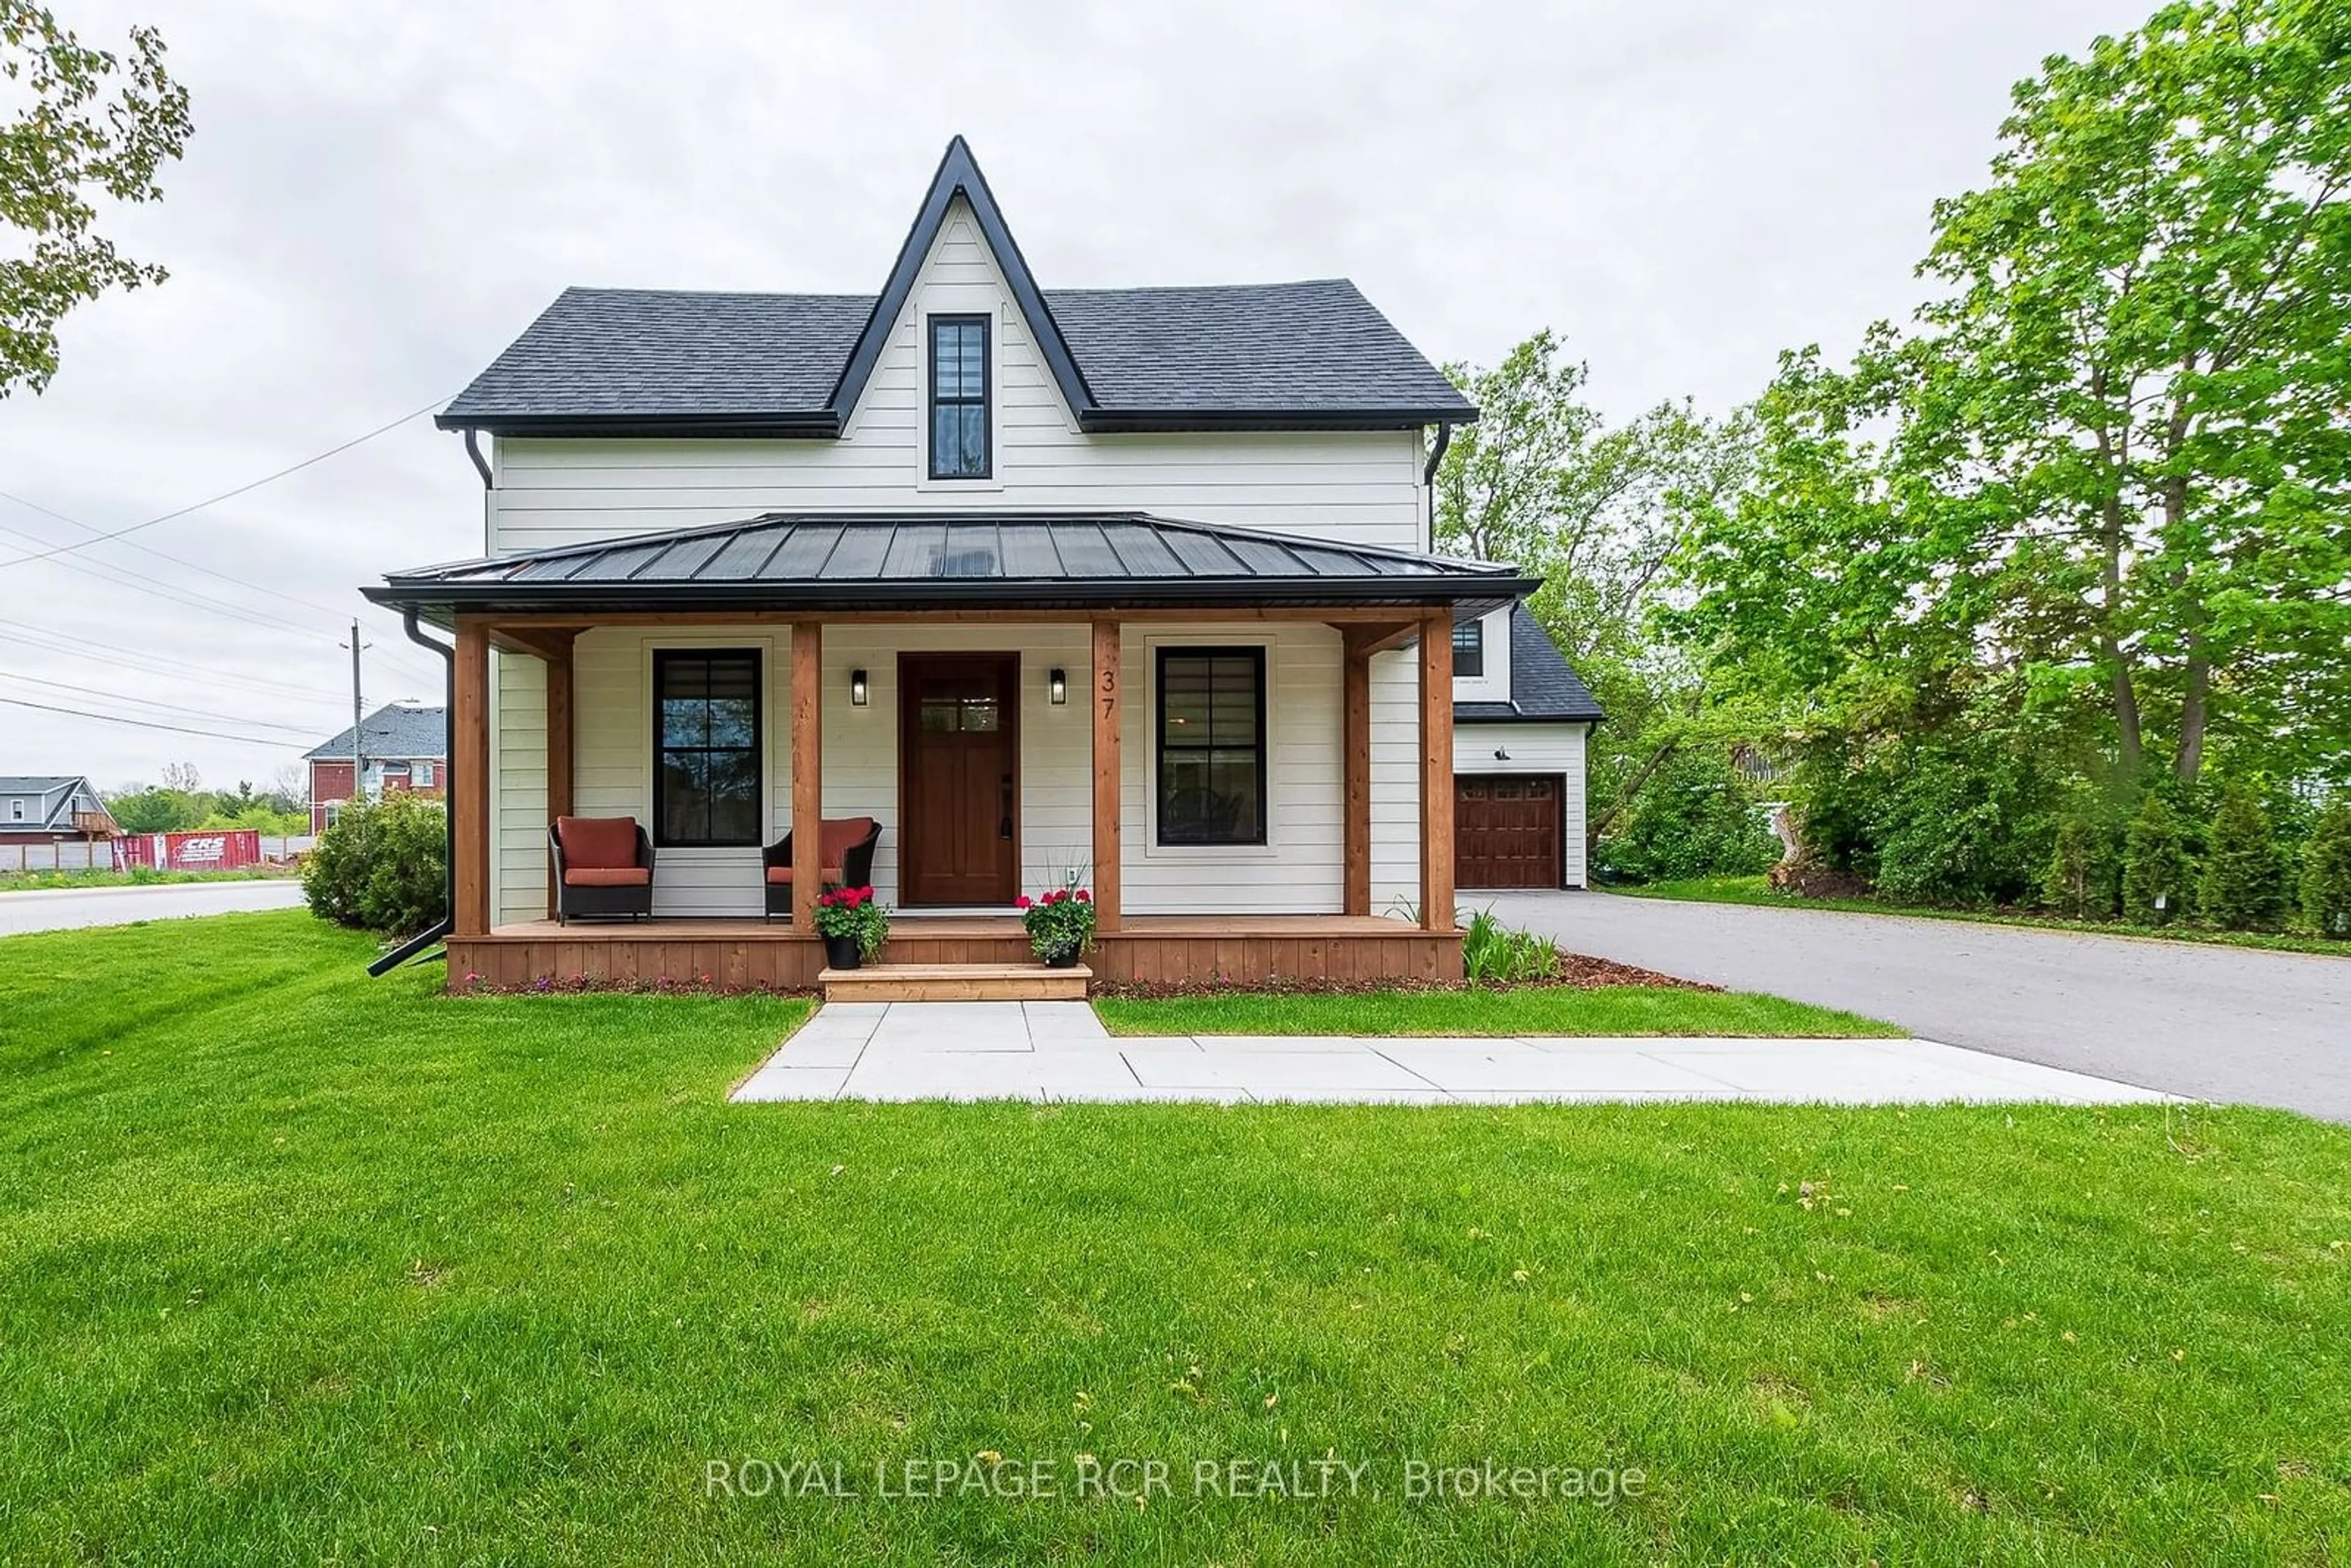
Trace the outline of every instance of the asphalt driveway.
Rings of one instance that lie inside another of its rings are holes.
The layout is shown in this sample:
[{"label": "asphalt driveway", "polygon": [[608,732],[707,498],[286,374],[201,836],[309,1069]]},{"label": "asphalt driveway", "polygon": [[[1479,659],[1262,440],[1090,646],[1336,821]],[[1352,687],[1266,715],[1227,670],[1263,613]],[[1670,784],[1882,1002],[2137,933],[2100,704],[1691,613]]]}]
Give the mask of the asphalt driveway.
[{"label": "asphalt driveway", "polygon": [[1899,1023],[1926,1038],[2198,1098],[2268,1104],[2351,1122],[2351,959],[1919,918],[1635,898],[1595,893],[1462,894],[1464,911],[1490,904],[1507,922],[1551,934],[1566,948],[1696,979],[1838,1007]]},{"label": "asphalt driveway", "polygon": [[290,878],[158,884],[124,887],[0,893],[0,936],[34,932],[130,924],[146,920],[295,907],[302,902],[301,883]]}]

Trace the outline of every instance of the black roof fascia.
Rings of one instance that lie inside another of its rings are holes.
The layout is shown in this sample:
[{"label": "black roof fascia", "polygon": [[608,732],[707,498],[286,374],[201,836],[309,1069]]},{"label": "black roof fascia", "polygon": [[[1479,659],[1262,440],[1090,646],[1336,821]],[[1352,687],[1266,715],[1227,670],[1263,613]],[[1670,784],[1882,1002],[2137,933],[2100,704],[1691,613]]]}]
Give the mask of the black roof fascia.
[{"label": "black roof fascia", "polygon": [[362,595],[377,604],[439,612],[619,612],[684,609],[838,612],[977,607],[1029,610],[1155,608],[1457,606],[1457,612],[1485,613],[1530,591],[1540,583],[1517,577],[1459,576],[1361,579],[1071,580],[949,579],[910,580],[705,583],[393,581],[361,588]]},{"label": "black roof fascia", "polygon": [[1605,716],[1598,712],[1551,715],[1528,714],[1523,712],[1481,713],[1462,711],[1469,705],[1457,705],[1454,720],[1457,726],[1586,725],[1593,725],[1604,721]]},{"label": "black roof fascia", "polygon": [[829,410],[813,412],[670,414],[632,414],[435,415],[434,424],[443,431],[475,430],[503,436],[753,436],[831,439],[841,434],[841,425]]},{"label": "black roof fascia", "polygon": [[1155,410],[1134,411],[1099,410],[1080,417],[1081,429],[1089,434],[1111,434],[1205,431],[1282,431],[1418,429],[1439,424],[1465,425],[1477,420],[1477,410],[1379,409],[1357,411],[1245,411],[1225,410],[1181,411]]},{"label": "black roof fascia", "polygon": [[965,140],[958,134],[952,138],[872,311],[850,354],[830,402],[831,413],[837,428],[845,428],[880,357],[890,329],[908,299],[924,260],[940,233],[955,197],[959,193],[967,201],[1010,290],[1071,410],[1081,419],[1095,409],[1092,394]]}]

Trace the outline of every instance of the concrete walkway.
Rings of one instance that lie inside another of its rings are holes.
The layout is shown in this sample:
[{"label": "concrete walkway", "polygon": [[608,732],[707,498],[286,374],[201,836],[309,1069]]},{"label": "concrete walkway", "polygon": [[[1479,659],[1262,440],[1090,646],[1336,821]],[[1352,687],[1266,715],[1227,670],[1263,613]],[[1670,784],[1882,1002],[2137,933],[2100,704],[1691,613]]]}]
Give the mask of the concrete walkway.
[{"label": "concrete walkway", "polygon": [[2167,1098],[2150,1090],[1923,1040],[1543,1038],[1110,1037],[1089,1005],[1079,1002],[828,1004],[735,1092],[736,1101],[978,1099],[1047,1101],[1283,1101],[1430,1103],[1538,1101],[1730,1100],[1889,1103],[1983,1102],[2144,1103]]}]

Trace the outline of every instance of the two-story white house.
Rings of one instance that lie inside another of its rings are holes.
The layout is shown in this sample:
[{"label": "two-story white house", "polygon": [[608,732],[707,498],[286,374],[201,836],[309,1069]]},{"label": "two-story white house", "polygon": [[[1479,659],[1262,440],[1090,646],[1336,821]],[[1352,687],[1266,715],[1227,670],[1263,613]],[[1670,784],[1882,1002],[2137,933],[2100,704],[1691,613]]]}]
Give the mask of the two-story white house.
[{"label": "two-story white house", "polygon": [[[1552,789],[1550,861],[1494,841],[1508,880],[1581,881],[1582,733],[1599,715],[1517,601],[1536,585],[1510,568],[1431,553],[1429,475],[1449,431],[1477,411],[1350,283],[1049,290],[1035,280],[967,146],[952,142],[877,296],[568,290],[439,416],[465,436],[487,493],[482,559],[390,575],[367,596],[454,634],[450,787],[455,842],[451,975],[522,985],[542,977],[708,975],[723,984],[809,985],[823,962],[810,928],[820,883],[867,879],[897,915],[887,962],[1001,962],[1026,956],[1013,903],[1079,875],[1100,911],[1093,973],[1110,979],[1456,977],[1456,702],[1462,703],[1461,768]],[[643,891],[580,893],[549,852],[554,821],[628,818],[645,833]]]}]

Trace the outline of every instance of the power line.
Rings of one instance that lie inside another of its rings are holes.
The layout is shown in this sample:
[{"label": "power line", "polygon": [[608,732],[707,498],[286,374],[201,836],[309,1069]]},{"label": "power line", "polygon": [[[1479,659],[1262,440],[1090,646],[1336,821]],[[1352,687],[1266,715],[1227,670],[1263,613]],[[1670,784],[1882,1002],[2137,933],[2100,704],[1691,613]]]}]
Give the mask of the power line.
[{"label": "power line", "polygon": [[[116,564],[77,558],[57,559],[54,564],[92,575],[105,581],[149,594],[185,607],[217,613],[259,627],[290,632],[305,636],[326,637],[324,632],[260,611],[252,609],[156,579]],[[47,542],[18,529],[0,525],[0,532],[42,543]]]},{"label": "power line", "polygon": [[[125,548],[245,589],[323,613],[341,617],[347,612],[329,607],[155,549],[138,541],[118,540]],[[8,491],[0,490],[0,497],[99,537],[104,529]],[[9,533],[47,547],[49,541],[11,528]],[[76,565],[88,563],[62,561],[58,564]],[[96,537],[85,543],[103,542]]]},{"label": "power line", "polygon": [[276,747],[285,746],[284,742],[274,739],[173,725],[34,702],[18,698],[0,696],[0,705],[8,706],[157,730],[225,739],[257,746]]},{"label": "power line", "polygon": [[341,444],[250,482],[135,524],[116,529],[98,532],[92,538],[55,546],[47,550],[0,560],[0,570],[85,549],[93,544],[121,538],[205,508],[267,485],[324,461],[383,434],[427,413],[449,400],[444,396]]},{"label": "power line", "polygon": [[174,679],[200,678],[224,685],[241,686],[282,699],[288,696],[313,702],[340,704],[340,693],[241,675],[157,653],[131,651],[117,645],[98,643],[50,629],[0,620],[0,627],[15,626],[16,632],[0,631],[0,640],[69,657],[110,664],[143,674],[157,674]]},{"label": "power line", "polygon": [[280,731],[298,737],[314,736],[316,731],[308,727],[246,718],[241,716],[187,706],[84,685],[46,680],[16,674],[8,678],[13,682],[36,685],[80,695],[89,698],[130,704],[181,716]]}]

